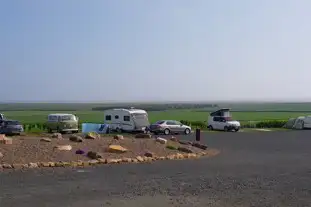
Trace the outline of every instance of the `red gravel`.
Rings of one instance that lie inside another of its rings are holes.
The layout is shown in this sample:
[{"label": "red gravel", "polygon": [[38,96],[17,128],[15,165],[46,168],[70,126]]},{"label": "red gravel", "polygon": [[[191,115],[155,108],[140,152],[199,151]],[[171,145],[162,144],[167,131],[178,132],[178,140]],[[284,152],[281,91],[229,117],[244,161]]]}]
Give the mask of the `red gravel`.
[{"label": "red gravel", "polygon": [[[176,153],[176,151],[168,149],[162,144],[156,143],[154,139],[137,139],[130,137],[125,137],[124,140],[117,141],[110,137],[103,137],[94,140],[84,139],[84,142],[80,143],[69,141],[68,136],[65,135],[63,139],[55,139],[51,138],[53,142],[46,142],[40,141],[41,137],[36,136],[30,137],[29,136],[13,137],[13,145],[0,145],[0,152],[4,155],[0,160],[0,164],[9,163],[9,164],[16,163],[25,164],[23,163],[36,162],[61,161],[67,161],[90,160],[84,155],[79,155],[75,154],[76,150],[80,149],[86,152],[93,151],[104,154],[104,158],[135,157],[139,155],[143,155],[147,151],[153,152],[156,156],[164,156],[169,154]],[[118,144],[128,149],[129,151],[121,154],[113,153],[109,153],[105,151],[109,144]],[[72,145],[72,151],[61,151],[53,148],[58,145]],[[198,149],[191,147],[192,150],[201,151]],[[179,146],[178,142],[173,144]]]}]

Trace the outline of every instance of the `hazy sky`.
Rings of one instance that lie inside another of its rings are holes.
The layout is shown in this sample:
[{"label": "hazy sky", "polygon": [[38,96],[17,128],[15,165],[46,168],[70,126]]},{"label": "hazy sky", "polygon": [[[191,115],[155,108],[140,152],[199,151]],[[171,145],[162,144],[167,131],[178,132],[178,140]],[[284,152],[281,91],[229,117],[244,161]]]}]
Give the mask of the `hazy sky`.
[{"label": "hazy sky", "polygon": [[24,0],[0,0],[0,68],[1,74],[0,101],[81,101],[85,102],[102,101],[163,101],[167,100],[178,101],[249,100],[304,100],[311,100],[311,0],[130,0]]}]

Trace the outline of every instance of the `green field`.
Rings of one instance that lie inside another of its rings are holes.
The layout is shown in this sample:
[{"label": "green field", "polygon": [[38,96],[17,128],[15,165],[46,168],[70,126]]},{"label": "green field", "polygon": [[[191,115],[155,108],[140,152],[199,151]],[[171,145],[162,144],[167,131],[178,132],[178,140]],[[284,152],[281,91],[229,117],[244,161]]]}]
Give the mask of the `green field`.
[{"label": "green field", "polygon": [[[154,122],[161,119],[187,120],[190,121],[207,121],[209,114],[208,112],[199,112],[192,110],[169,110],[167,111],[152,111],[148,112],[150,122]],[[297,112],[232,112],[233,118],[240,121],[251,121],[274,120],[286,120],[290,118],[308,114],[309,113]],[[51,113],[56,113],[60,111],[7,111],[3,113],[10,119],[18,120],[24,123],[42,123],[46,121],[47,115]],[[104,113],[100,111],[61,111],[61,113],[71,113],[76,114],[79,118],[81,122],[89,122],[102,123],[104,118]]]},{"label": "green field", "polygon": [[292,117],[296,117],[306,115],[311,115],[311,103],[114,103],[105,104],[101,103],[21,103],[13,103],[9,104],[0,104],[0,113],[2,113],[10,119],[18,120],[26,124],[45,123],[48,114],[53,113],[72,113],[77,115],[81,122],[89,122],[102,123],[104,118],[103,111],[108,108],[128,108],[132,106],[147,110],[149,115],[150,122],[154,122],[161,119],[168,119],[194,121],[207,121],[210,112],[220,108],[227,107],[232,109],[233,118],[240,121],[252,121],[275,120],[286,120]]}]

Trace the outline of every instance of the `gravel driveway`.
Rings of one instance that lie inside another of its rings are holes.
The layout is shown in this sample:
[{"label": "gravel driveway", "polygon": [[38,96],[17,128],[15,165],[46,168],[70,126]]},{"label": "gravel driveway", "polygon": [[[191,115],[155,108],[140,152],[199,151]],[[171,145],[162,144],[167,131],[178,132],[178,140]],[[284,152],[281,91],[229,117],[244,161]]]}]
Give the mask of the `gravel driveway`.
[{"label": "gravel driveway", "polygon": [[214,148],[222,150],[218,156],[206,159],[178,161],[166,161],[149,164],[104,166],[89,168],[82,170],[62,169],[21,172],[3,172],[0,176],[0,206],[47,206],[72,206],[76,207],[85,206],[92,206],[139,207],[146,206],[150,207],[187,206],[199,207],[212,206],[218,207],[281,206],[311,206],[311,131],[293,131],[291,132],[261,132],[239,133],[208,133],[204,135],[204,141]]}]

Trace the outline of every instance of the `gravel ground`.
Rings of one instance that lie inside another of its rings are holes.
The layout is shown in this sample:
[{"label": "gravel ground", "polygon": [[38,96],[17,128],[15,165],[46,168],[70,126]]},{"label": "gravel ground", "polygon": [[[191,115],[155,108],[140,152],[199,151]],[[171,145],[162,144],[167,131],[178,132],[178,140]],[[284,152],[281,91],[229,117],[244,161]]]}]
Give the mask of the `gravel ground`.
[{"label": "gravel ground", "polygon": [[[68,161],[89,160],[89,158],[84,155],[79,155],[75,154],[75,150],[81,149],[86,152],[91,151],[102,153],[105,159],[107,158],[135,157],[139,155],[143,155],[147,151],[152,152],[159,156],[163,156],[177,152],[166,148],[165,145],[158,143],[153,139],[136,139],[132,137],[125,137],[124,140],[115,140],[111,137],[102,137],[96,140],[84,139],[84,142],[80,143],[73,142],[69,140],[69,135],[64,135],[64,139],[52,139],[52,142],[45,142],[39,140],[43,137],[31,137],[27,136],[17,137],[13,137],[13,145],[0,145],[0,152],[4,155],[0,160],[0,164],[7,163],[18,163],[22,164],[32,162],[64,161]],[[120,154],[105,152],[109,144],[118,144],[128,149],[128,152]],[[58,145],[69,145],[73,146],[71,151],[61,151],[53,148]],[[200,151],[199,149],[189,146],[189,148],[196,152]],[[180,144],[170,142],[176,146],[180,146]]]},{"label": "gravel ground", "polygon": [[0,176],[0,206],[43,206],[50,207],[54,206],[73,207],[87,206],[140,207],[146,206],[151,207],[167,207],[171,206],[182,207],[197,207],[210,206],[214,207],[287,206],[299,207],[311,206],[311,167],[310,163],[311,151],[311,131],[294,131],[292,132],[226,133],[209,133],[203,138],[211,147],[220,149],[221,153],[217,156],[206,159],[156,162],[152,164],[124,165],[117,165],[88,168],[83,170],[65,169],[28,171],[24,173],[16,172],[3,172]]}]

